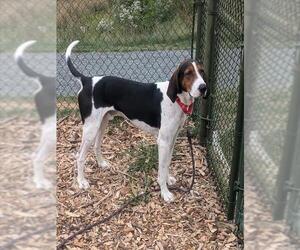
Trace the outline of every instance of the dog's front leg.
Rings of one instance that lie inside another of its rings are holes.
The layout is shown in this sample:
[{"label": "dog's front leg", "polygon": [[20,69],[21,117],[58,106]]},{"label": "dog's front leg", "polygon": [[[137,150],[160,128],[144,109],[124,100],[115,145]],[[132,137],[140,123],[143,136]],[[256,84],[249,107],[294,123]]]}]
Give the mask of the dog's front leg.
[{"label": "dog's front leg", "polygon": [[165,137],[163,137],[159,136],[158,142],[159,160],[158,181],[159,184],[161,189],[161,195],[163,199],[167,202],[171,202],[174,200],[174,196],[168,189],[167,184],[169,176],[169,166],[171,162],[173,143],[172,139]]}]

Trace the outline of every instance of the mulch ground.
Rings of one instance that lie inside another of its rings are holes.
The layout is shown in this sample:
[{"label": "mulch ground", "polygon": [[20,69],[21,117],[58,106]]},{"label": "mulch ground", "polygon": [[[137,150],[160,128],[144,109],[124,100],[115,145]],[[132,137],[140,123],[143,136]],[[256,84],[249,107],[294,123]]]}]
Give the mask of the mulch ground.
[{"label": "mulch ground", "polygon": [[[1,157],[0,168],[1,172],[0,181],[0,249],[20,249],[24,250],[35,249],[53,249],[55,246],[55,218],[56,214],[55,199],[55,192],[54,188],[48,191],[36,189],[32,179],[33,175],[31,155],[36,149],[39,142],[40,130],[40,124],[38,120],[28,117],[11,116],[0,120],[0,153]],[[52,156],[52,161],[48,162],[45,169],[47,175],[52,181],[55,186],[55,163]]]},{"label": "mulch ground", "polygon": [[250,171],[246,171],[245,178],[245,185],[246,189],[245,196],[245,222],[244,220],[245,228],[244,232],[245,238],[245,249],[254,250],[259,249],[282,250],[284,249],[295,250],[300,248],[300,238],[293,235],[285,220],[274,221],[272,218],[272,210],[270,205],[268,205],[263,195],[264,193],[256,179],[254,175]]},{"label": "mulch ground", "polygon": [[[238,240],[234,233],[235,226],[227,220],[212,176],[205,159],[205,150],[194,141],[193,143],[196,165],[196,177],[193,191],[189,194],[175,192],[176,200],[170,204],[165,203],[158,192],[154,192],[143,200],[128,207],[121,213],[104,224],[97,226],[75,238],[66,245],[67,249],[177,249],[238,249]],[[78,118],[70,117],[58,123],[57,138],[57,207],[58,211],[57,224],[57,240],[60,242],[79,229],[91,224],[107,216],[124,204],[128,198],[143,191],[145,186],[145,177],[142,172],[132,175],[128,172],[128,168],[135,160],[131,151],[143,145],[155,145],[155,139],[133,127],[125,120],[118,122],[112,122],[108,128],[103,141],[102,152],[111,165],[110,169],[102,170],[97,165],[95,157],[91,149],[87,158],[85,174],[90,184],[89,190],[80,190],[76,182],[75,174],[75,155],[79,148],[81,135],[81,123]],[[188,187],[192,174],[192,165],[186,136],[178,136],[170,172],[176,177],[178,186]],[[151,188],[157,188],[156,178],[158,170],[152,170],[149,177],[153,182]]]}]

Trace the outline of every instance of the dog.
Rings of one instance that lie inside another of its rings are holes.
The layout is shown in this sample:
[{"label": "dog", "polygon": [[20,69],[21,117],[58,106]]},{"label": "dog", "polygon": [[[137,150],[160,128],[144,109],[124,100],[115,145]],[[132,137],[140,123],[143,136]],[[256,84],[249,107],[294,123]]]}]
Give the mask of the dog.
[{"label": "dog", "polygon": [[169,190],[166,184],[173,185],[176,181],[174,177],[170,175],[169,171],[174,145],[179,131],[183,126],[187,118],[192,112],[194,99],[200,96],[207,98],[208,94],[208,89],[205,81],[204,68],[203,64],[199,63],[194,60],[187,60],[180,64],[173,74],[169,81],[152,83],[143,83],[112,76],[98,76],[88,77],[79,72],[71,61],[71,54],[72,50],[79,41],[74,41],[68,47],[66,51],[66,63],[72,75],[79,79],[81,83],[81,88],[78,93],[78,101],[83,127],[82,140],[79,151],[76,156],[77,168],[78,173],[77,180],[80,188],[88,188],[89,184],[84,175],[84,162],[89,149],[94,143],[94,150],[98,165],[103,168],[107,168],[109,165],[103,158],[101,152],[101,145],[105,129],[109,121],[115,116],[121,116],[126,118],[137,127],[157,137],[158,151],[159,155],[158,180],[161,191],[161,196],[166,202],[170,202],[174,200],[174,196]]},{"label": "dog", "polygon": [[45,162],[50,155],[55,152],[56,138],[56,81],[55,77],[46,76],[42,74],[38,73],[26,65],[23,59],[23,54],[25,50],[37,41],[28,41],[20,45],[15,51],[14,58],[17,64],[24,74],[30,77],[35,79],[39,86],[39,88],[35,91],[34,96],[34,100],[40,121],[42,125],[40,140],[39,145],[36,151],[32,156],[34,177],[33,178],[35,184],[37,188],[49,189],[52,185],[50,181],[44,177],[44,166]]}]

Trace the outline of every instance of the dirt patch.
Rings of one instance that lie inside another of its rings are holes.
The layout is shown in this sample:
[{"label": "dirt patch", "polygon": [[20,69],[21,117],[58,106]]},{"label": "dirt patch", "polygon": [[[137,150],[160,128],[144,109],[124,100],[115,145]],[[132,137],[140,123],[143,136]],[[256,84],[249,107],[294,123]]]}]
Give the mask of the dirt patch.
[{"label": "dirt patch", "polygon": [[[152,193],[148,197],[125,209],[125,211],[108,222],[78,236],[72,241],[67,244],[68,249],[237,249],[237,239],[234,234],[235,226],[227,221],[217,193],[215,184],[205,161],[205,149],[193,142],[196,164],[196,177],[193,191],[189,194],[175,192],[176,202],[169,204],[165,203],[157,192]],[[142,171],[133,175],[127,170],[136,161],[132,152],[143,145],[155,145],[155,139],[134,128],[126,121],[112,122],[108,128],[103,141],[102,152],[111,165],[110,170],[103,170],[98,167],[91,149],[86,161],[86,176],[90,184],[90,190],[80,190],[74,178],[75,156],[80,144],[81,130],[82,126],[78,118],[70,117],[61,122],[58,126],[57,135],[57,206],[58,210],[57,227],[57,234],[58,242],[81,228],[105,217],[120,207],[127,199],[144,190],[145,186],[145,175]],[[192,168],[187,139],[183,136],[178,136],[170,172],[176,177],[178,186],[187,187],[192,175]],[[158,170],[152,169],[149,174],[148,178],[151,184],[150,188],[157,188],[156,178]]]}]

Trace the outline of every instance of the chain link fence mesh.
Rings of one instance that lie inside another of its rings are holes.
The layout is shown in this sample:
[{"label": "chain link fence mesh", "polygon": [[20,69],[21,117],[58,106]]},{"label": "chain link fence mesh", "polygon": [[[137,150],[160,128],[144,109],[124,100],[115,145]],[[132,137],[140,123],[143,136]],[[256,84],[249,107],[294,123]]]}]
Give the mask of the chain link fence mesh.
[{"label": "chain link fence mesh", "polygon": [[[298,116],[299,98],[299,50],[300,28],[299,24],[300,10],[300,2],[296,0],[287,1],[277,0],[256,0],[248,3],[248,29],[247,34],[250,46],[245,45],[248,51],[246,82],[250,83],[245,90],[246,96],[245,101],[246,105],[245,114],[245,145],[247,153],[245,159],[247,182],[251,184],[262,199],[266,210],[270,213],[269,223],[265,228],[272,228],[275,219],[282,223],[290,224],[293,233],[299,233],[299,157],[299,120]],[[249,218],[259,213],[250,207],[247,213]],[[247,223],[251,226],[251,220]]]},{"label": "chain link fence mesh", "polygon": [[[195,42],[196,46],[195,50],[195,54],[194,56],[200,63],[200,61],[204,62],[206,35],[205,37],[207,25],[207,16],[208,0],[200,0],[194,2],[195,14],[195,35],[196,33]],[[201,105],[201,101],[202,100],[198,99],[195,102],[195,111],[192,116],[193,121],[197,124],[198,124],[195,129],[197,134],[199,134],[199,127],[201,122],[200,109]]]},{"label": "chain link fence mesh", "polygon": [[223,199],[224,199],[227,206],[229,191],[229,178],[231,169],[232,159],[234,151],[235,126],[238,109],[237,110],[240,80],[240,73],[243,39],[243,1],[233,1],[228,0],[224,1],[218,1],[217,8],[217,13],[215,31],[215,45],[213,63],[212,84],[212,96],[210,104],[210,116],[211,122],[209,123],[208,146],[210,164],[214,169]]},{"label": "chain link fence mesh", "polygon": [[248,36],[252,36],[252,43],[249,48],[253,51],[251,58],[247,78],[252,84],[247,89],[247,95],[246,130],[248,131],[246,139],[247,153],[246,162],[256,181],[260,186],[266,202],[272,205],[275,201],[276,194],[275,189],[280,163],[282,158],[289,111],[289,104],[291,100],[292,87],[293,83],[293,68],[295,64],[296,54],[295,43],[297,27],[297,15],[299,18],[299,3],[296,1],[282,1],[278,0],[266,1],[253,1],[256,5],[255,12],[252,13],[251,20],[251,32]]},{"label": "chain link fence mesh", "polygon": [[[51,99],[51,109],[55,104],[55,95],[54,91],[41,101],[38,106],[35,100],[35,94],[41,87],[37,80],[25,74],[17,64],[14,58],[14,53],[19,46],[30,40],[36,40],[36,43],[26,50],[23,56],[25,64],[40,74],[45,74],[54,78],[56,63],[55,55],[56,29],[55,1],[49,0],[28,0],[24,1],[13,0],[9,1],[1,1],[0,8],[1,13],[0,19],[0,126],[1,148],[0,146],[1,164],[0,186],[1,194],[0,205],[1,209],[0,238],[0,249],[54,249],[56,241],[55,219],[56,213],[55,190],[44,191],[37,189],[35,184],[37,180],[43,182],[43,176],[54,182],[55,178],[55,157],[53,153],[47,158],[46,151],[50,148],[39,142],[53,142],[53,152],[55,147],[55,118],[51,120],[52,131],[47,123],[47,133],[41,133],[42,128],[38,113],[44,110],[48,100]],[[38,175],[33,176],[39,170],[45,174],[39,179]],[[51,89],[55,91],[55,82],[51,81]]]},{"label": "chain link fence mesh", "polygon": [[[203,62],[207,41],[206,35],[208,14],[208,0],[191,1],[153,1],[153,5],[142,1],[99,1],[89,0],[72,2],[61,0],[58,4],[58,11],[57,30],[58,34],[57,73],[57,96],[58,118],[71,113],[75,115],[78,109],[76,100],[80,85],[70,74],[65,62],[64,53],[68,45],[74,40],[81,40],[72,56],[72,60],[81,73],[87,75],[114,75],[134,80],[145,82],[163,81],[168,80],[178,64],[185,59],[193,57]],[[209,163],[215,173],[218,186],[226,207],[228,202],[230,169],[232,160],[236,118],[243,37],[243,1],[218,1],[215,34],[215,41],[213,45],[212,66],[212,92],[210,104],[210,118],[208,140],[208,151]],[[194,119],[196,133],[201,122],[200,108],[200,102],[196,102]]]},{"label": "chain link fence mesh", "polygon": [[[232,165],[232,159],[234,152],[235,127],[238,109],[238,104],[240,81],[240,68],[242,63],[243,39],[244,6],[243,1],[236,1],[226,0],[224,1],[216,1],[216,9],[213,11],[207,9],[208,1],[201,1],[202,7],[200,13],[205,15],[206,18],[202,18],[204,27],[207,27],[206,20],[209,15],[215,15],[215,22],[213,36],[212,52],[210,56],[211,66],[210,78],[209,84],[211,93],[209,102],[208,103],[209,117],[207,141],[208,157],[209,165],[213,170],[225,206],[228,210],[228,199],[230,191],[229,182]],[[201,32],[196,36],[200,37],[199,49],[204,55],[208,43],[212,41],[207,40],[205,28],[198,30]],[[200,120],[204,118],[201,116],[199,108],[195,118],[197,122],[198,130],[200,130]],[[205,42],[201,42],[203,38]]]},{"label": "chain link fence mesh", "polygon": [[62,0],[57,3],[58,14],[57,25],[58,38],[57,69],[57,99],[58,115],[62,116],[66,114],[77,112],[76,95],[81,86],[70,74],[65,62],[64,53],[68,45],[74,40],[81,40],[71,58],[79,71],[86,75],[113,75],[146,83],[151,82],[168,80],[178,64],[183,60],[191,57],[191,47],[193,16],[193,1],[171,1],[167,0],[157,1],[104,1],[87,0],[83,1],[68,1]]},{"label": "chain link fence mesh", "polygon": [[[55,25],[53,11],[55,8],[55,3],[51,1],[46,1],[42,4],[37,0],[31,0],[23,4],[17,1],[5,1],[1,2],[1,6],[2,14],[0,18],[1,26],[0,59],[1,63],[0,72],[1,77],[0,92],[0,119],[5,119],[13,116],[27,114],[36,115],[34,103],[34,93],[39,87],[35,80],[24,75],[24,74],[17,65],[14,59],[14,52],[21,44],[29,40],[37,40],[37,43],[30,48],[25,52],[24,59],[28,66],[40,73],[48,75],[55,76],[55,56],[53,52],[55,49]],[[53,23],[48,21],[53,19]],[[44,11],[45,7],[48,11]]]}]

